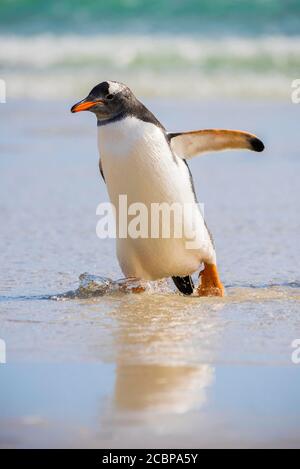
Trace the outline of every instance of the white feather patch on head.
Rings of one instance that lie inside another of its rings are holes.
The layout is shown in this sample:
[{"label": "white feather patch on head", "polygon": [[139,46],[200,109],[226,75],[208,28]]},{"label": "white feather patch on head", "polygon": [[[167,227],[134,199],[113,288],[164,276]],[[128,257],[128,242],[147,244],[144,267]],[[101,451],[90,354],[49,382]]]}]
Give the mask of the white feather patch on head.
[{"label": "white feather patch on head", "polygon": [[108,81],[109,87],[108,93],[111,94],[115,94],[125,89],[125,85],[124,85],[121,83],[113,81]]}]

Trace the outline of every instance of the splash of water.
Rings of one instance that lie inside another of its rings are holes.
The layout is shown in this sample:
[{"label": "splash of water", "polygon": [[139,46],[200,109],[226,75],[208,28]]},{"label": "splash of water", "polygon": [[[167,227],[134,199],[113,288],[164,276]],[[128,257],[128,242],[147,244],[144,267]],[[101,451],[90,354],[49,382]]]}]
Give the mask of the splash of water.
[{"label": "splash of water", "polygon": [[[86,272],[79,276],[79,287],[75,290],[68,291],[64,293],[52,295],[42,298],[60,301],[75,299],[88,299],[113,295],[117,295],[141,293],[182,296],[175,288],[170,279],[164,279],[156,281],[145,281],[133,278],[124,278],[116,280],[106,277],[90,274]],[[238,301],[269,301],[281,299],[288,299],[296,301],[300,300],[299,292],[300,282],[294,281],[292,282],[279,284],[274,283],[258,285],[225,285],[225,297],[217,300],[227,303]],[[214,297],[203,298],[200,301],[216,301]],[[199,298],[196,294],[185,298]]]},{"label": "splash of water", "polygon": [[79,286],[76,290],[50,296],[50,299],[56,300],[77,299],[83,299],[99,297],[118,293],[125,294],[146,292],[153,293],[170,293],[172,290],[168,280],[162,280],[155,282],[149,282],[132,278],[125,278],[116,280],[112,280],[111,278],[99,276],[87,273],[84,273],[79,276]]}]

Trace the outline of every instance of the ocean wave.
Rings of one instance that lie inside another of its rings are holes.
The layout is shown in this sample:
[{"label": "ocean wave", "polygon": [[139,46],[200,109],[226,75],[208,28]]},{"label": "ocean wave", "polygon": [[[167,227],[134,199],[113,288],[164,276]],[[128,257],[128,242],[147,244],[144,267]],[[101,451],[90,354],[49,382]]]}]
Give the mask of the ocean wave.
[{"label": "ocean wave", "polygon": [[[41,34],[33,36],[0,36],[0,76],[6,80],[10,96],[30,96],[46,98],[68,97],[73,95],[104,79],[114,79],[127,82],[140,94],[147,96],[163,95],[170,96],[178,93],[178,84],[184,80],[186,86],[192,86],[194,95],[201,97],[226,95],[231,96],[273,96],[284,97],[290,93],[291,80],[297,78],[300,67],[300,37],[268,36],[253,38],[232,37],[223,38],[222,41],[195,36],[186,36],[112,35],[94,35],[90,36]],[[156,86],[159,79],[160,87]]]},{"label": "ocean wave", "polygon": [[167,0],[118,0],[103,1],[91,0],[52,0],[48,2],[28,0],[0,0],[0,25],[2,31],[34,33],[41,32],[85,32],[85,33],[110,31],[115,33],[119,31],[126,32],[155,32],[160,31],[187,32],[224,34],[258,34],[265,33],[298,34],[300,22],[300,5],[299,0],[188,0],[181,1]]}]

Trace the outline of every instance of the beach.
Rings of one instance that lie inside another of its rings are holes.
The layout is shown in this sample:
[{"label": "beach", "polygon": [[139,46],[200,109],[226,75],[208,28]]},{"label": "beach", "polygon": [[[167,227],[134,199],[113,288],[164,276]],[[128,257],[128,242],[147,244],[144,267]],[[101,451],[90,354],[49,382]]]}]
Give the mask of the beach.
[{"label": "beach", "polygon": [[300,338],[299,217],[300,204],[299,173],[299,107],[286,99],[190,98],[180,95],[175,98],[145,97],[144,101],[170,131],[204,128],[234,128],[254,132],[264,141],[266,149],[264,153],[230,152],[202,156],[190,162],[199,201],[204,204],[206,221],[215,238],[220,273],[226,289],[225,298],[182,297],[169,282],[151,284],[144,294],[123,293],[115,285],[98,294],[106,278],[115,281],[123,277],[116,259],[114,240],[96,238],[97,205],[108,199],[105,184],[99,176],[95,118],[89,112],[71,116],[70,108],[81,96],[68,97],[50,100],[15,97],[0,105],[1,149],[0,167],[1,253],[0,292],[0,337],[6,341],[7,364],[0,364],[0,446],[4,448],[57,447],[152,448],[257,447],[300,447],[299,366],[292,362],[293,342]]}]

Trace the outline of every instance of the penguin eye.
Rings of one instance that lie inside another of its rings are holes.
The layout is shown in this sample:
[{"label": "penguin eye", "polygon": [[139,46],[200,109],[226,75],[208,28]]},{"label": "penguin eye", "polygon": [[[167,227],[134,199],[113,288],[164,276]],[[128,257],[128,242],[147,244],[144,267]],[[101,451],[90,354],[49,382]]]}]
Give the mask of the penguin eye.
[{"label": "penguin eye", "polygon": [[113,94],[108,94],[105,98],[105,99],[110,100],[111,100],[115,97],[114,96]]}]

